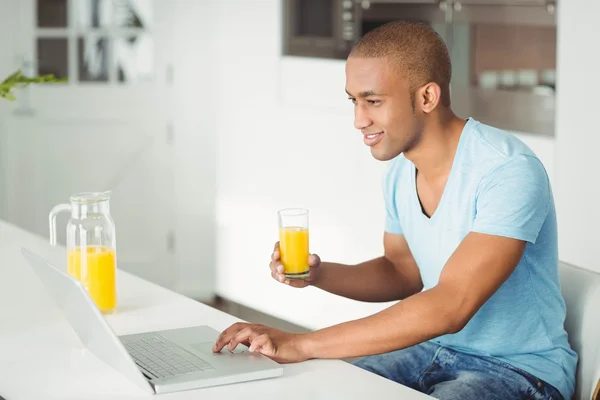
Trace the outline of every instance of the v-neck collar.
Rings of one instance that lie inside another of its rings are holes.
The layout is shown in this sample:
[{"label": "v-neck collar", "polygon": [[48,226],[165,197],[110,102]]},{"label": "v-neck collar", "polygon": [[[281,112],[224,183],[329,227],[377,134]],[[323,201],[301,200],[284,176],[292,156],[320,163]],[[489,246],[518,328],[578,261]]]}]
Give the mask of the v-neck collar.
[{"label": "v-neck collar", "polygon": [[462,130],[454,157],[450,173],[437,206],[433,214],[429,217],[426,215],[422,207],[418,194],[416,180],[416,166],[411,161],[410,166],[411,183],[413,202],[419,213],[422,219],[431,223],[435,221],[437,216],[443,209],[449,186],[451,186],[456,174],[457,165],[462,156],[462,150],[464,146],[464,142],[466,141],[466,133],[470,130],[473,119],[472,118],[468,118],[465,125]]}]

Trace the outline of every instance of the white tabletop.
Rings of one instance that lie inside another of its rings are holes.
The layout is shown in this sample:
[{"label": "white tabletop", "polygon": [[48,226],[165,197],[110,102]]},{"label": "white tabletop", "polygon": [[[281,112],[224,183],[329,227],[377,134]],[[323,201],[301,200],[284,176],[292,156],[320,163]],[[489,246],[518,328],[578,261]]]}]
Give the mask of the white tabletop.
[{"label": "white tabletop", "polygon": [[[25,246],[57,265],[64,265],[64,248],[51,248],[46,238],[34,235],[0,220],[0,395],[8,400],[35,399],[109,399],[113,400],[157,398],[147,394],[92,354],[83,346],[28,265],[20,255],[19,245]],[[430,397],[365,371],[339,360],[312,360],[301,363],[284,365],[284,377],[161,395],[160,398],[177,399],[312,399],[383,399],[424,400]],[[118,335],[123,334],[198,325],[208,325],[220,331],[239,320],[232,316],[143,280],[123,271],[118,272],[118,312],[106,318]]]}]

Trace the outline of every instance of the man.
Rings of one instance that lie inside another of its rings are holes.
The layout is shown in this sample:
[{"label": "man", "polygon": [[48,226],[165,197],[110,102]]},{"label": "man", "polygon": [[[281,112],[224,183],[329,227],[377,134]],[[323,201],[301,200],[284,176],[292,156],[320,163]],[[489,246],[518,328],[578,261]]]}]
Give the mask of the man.
[{"label": "man", "polygon": [[556,217],[552,193],[545,168],[529,148],[513,136],[471,119],[462,120],[451,111],[449,86],[451,75],[450,59],[443,41],[428,25],[394,21],[366,34],[353,49],[346,63],[346,89],[355,109],[355,127],[363,133],[365,142],[376,159],[390,162],[384,181],[386,212],[383,256],[355,266],[321,262],[317,255],[310,255],[311,274],[305,281],[285,280],[276,243],[270,267],[274,278],[296,288],[312,285],[332,293],[365,302],[401,301],[374,315],[298,336],[260,325],[236,323],[222,333],[213,350],[232,349],[241,343],[279,362],[296,362],[312,358],[339,358],[365,356],[355,365],[440,399],[484,400],[531,399],[571,399],[578,355],[570,348],[564,328],[565,306],[559,290]]}]

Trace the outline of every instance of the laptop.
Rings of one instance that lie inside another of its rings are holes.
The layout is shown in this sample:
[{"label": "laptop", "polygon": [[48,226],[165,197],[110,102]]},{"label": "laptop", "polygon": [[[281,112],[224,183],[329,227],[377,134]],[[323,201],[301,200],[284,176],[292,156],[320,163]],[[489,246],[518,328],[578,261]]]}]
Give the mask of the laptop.
[{"label": "laptop", "polygon": [[22,254],[43,283],[81,341],[94,355],[118,371],[135,384],[151,394],[166,393],[275,377],[283,375],[283,367],[267,357],[258,353],[250,352],[246,346],[240,345],[232,352],[224,349],[219,353],[213,353],[212,348],[220,332],[206,326],[198,326],[117,336],[111,328],[81,283],[26,248],[21,247]]}]

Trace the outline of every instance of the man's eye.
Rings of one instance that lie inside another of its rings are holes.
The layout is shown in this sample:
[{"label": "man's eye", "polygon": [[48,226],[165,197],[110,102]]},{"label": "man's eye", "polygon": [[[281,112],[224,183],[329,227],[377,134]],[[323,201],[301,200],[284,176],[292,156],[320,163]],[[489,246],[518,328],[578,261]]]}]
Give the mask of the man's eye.
[{"label": "man's eye", "polygon": [[380,103],[380,100],[368,100],[368,103],[374,105],[376,105]]},{"label": "man's eye", "polygon": [[352,103],[355,104],[356,104],[356,98],[349,97],[348,99],[351,100]]}]

